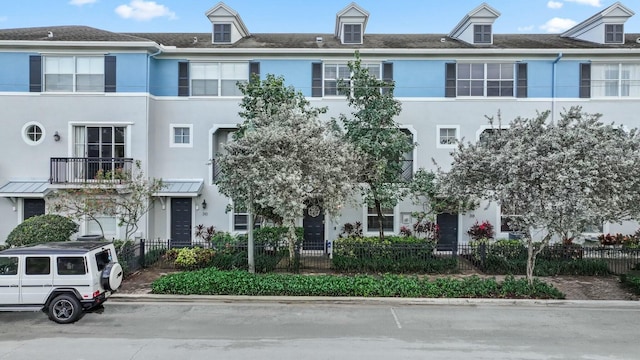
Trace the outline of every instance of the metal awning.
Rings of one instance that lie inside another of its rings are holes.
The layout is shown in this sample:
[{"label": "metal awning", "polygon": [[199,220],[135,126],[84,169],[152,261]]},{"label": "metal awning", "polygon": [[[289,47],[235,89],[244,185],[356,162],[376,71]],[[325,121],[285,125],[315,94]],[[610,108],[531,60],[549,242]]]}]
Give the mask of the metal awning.
[{"label": "metal awning", "polygon": [[36,180],[34,181],[11,181],[0,187],[0,197],[13,198],[44,198],[49,191],[49,182],[45,180]]},{"label": "metal awning", "polygon": [[201,195],[204,182],[204,180],[200,179],[196,179],[194,180],[163,180],[162,182],[164,186],[162,190],[154,194],[154,196],[161,197],[196,197]]}]

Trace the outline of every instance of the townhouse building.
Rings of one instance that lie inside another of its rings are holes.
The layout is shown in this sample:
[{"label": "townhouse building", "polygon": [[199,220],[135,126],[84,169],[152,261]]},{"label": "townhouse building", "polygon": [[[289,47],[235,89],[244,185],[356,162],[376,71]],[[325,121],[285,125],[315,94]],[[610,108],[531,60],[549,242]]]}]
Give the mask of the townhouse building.
[{"label": "townhouse building", "polygon": [[[456,141],[477,141],[489,127],[486,117],[500,115],[504,122],[519,116],[532,117],[539,111],[551,110],[551,119],[558,118],[562,110],[578,104],[587,112],[603,114],[603,121],[620,123],[632,129],[640,124],[640,33],[626,33],[624,24],[635,11],[617,2],[561,34],[494,34],[493,27],[501,12],[485,3],[467,13],[450,31],[439,34],[371,34],[366,31],[370,14],[354,2],[337,12],[336,19],[327,19],[326,33],[252,33],[237,12],[221,1],[203,15],[202,33],[120,33],[84,26],[44,26],[36,28],[0,29],[0,168],[0,244],[23,219],[50,211],[47,199],[59,189],[79,187],[101,170],[128,169],[139,159],[147,176],[163,179],[166,187],[156,195],[153,208],[142,220],[136,238],[159,238],[187,242],[193,240],[193,227],[200,224],[231,232],[247,231],[247,213],[225,211],[231,200],[220,194],[214,182],[219,173],[213,159],[237,128],[241,95],[235,83],[248,80],[250,75],[280,74],[315,105],[329,107],[325,120],[352,112],[336,88],[338,79],[350,77],[347,64],[358,50],[371,74],[395,82],[395,95],[402,104],[402,114],[396,119],[419,146],[405,158],[405,175],[408,179],[419,168],[434,169],[432,159],[446,169]],[[326,242],[337,238],[343,223],[361,221],[366,234],[378,232],[375,211],[362,206],[344,209],[341,218],[334,222],[319,209],[299,220],[306,230],[305,247],[324,249]],[[443,214],[438,217],[444,243],[467,242],[466,230],[477,220],[500,224],[507,215],[495,203],[464,214]],[[385,230],[392,234],[413,223],[412,213],[423,207],[408,200],[385,212]],[[124,238],[124,233],[113,216],[100,218],[107,238]],[[597,225],[593,232],[635,232],[637,223]],[[91,220],[80,223],[79,235],[99,231]],[[509,229],[499,226],[499,236],[508,236]]]}]

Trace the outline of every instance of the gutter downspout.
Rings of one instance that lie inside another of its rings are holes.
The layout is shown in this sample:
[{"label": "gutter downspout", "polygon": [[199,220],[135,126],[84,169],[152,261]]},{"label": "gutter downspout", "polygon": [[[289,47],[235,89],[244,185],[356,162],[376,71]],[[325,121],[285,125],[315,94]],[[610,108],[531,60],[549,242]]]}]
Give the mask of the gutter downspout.
[{"label": "gutter downspout", "polygon": [[556,104],[556,96],[557,76],[557,72],[556,70],[557,64],[561,59],[563,57],[563,53],[561,51],[557,56],[553,63],[552,72],[552,91],[551,98],[552,96],[551,111],[551,121],[555,123],[555,116],[556,110],[555,112]]},{"label": "gutter downspout", "polygon": [[[147,95],[146,98],[146,108],[145,113],[146,113],[145,136],[145,164],[147,171],[147,176],[151,178],[150,167],[150,159],[149,152],[150,154],[149,143],[150,115],[150,79],[150,64],[151,58],[161,54],[163,50],[160,45],[155,53],[149,55],[147,60],[146,91]],[[145,230],[145,238],[149,239],[150,229],[150,214],[148,213],[145,215],[147,216]]]}]

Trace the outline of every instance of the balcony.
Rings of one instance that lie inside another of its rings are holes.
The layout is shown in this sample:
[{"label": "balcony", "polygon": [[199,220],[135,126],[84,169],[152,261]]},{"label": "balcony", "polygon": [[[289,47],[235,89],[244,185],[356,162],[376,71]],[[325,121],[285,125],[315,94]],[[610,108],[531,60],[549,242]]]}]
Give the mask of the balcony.
[{"label": "balcony", "polygon": [[51,184],[91,184],[100,183],[121,184],[131,178],[134,160],[131,158],[50,158],[50,176],[49,180]]}]

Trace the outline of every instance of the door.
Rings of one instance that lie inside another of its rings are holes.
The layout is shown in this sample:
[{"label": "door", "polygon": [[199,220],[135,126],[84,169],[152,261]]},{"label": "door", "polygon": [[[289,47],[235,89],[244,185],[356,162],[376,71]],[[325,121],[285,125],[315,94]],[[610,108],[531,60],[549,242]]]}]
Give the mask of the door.
[{"label": "door", "polygon": [[193,226],[192,225],[192,198],[171,198],[171,235],[172,244],[178,246],[186,246],[191,245],[192,233]]},{"label": "door", "polygon": [[[77,145],[76,153],[82,152],[86,152],[86,179],[95,179],[100,171],[104,177],[107,173],[124,166],[123,161],[118,159],[125,158],[125,151],[126,127],[104,126],[102,127],[86,127],[86,144]],[[77,156],[82,157],[79,153]],[[83,147],[86,146],[86,151]]]},{"label": "door", "polygon": [[303,249],[306,250],[325,250],[324,227],[324,212],[321,206],[317,205],[312,205],[305,208],[303,223],[304,232]]},{"label": "door", "polygon": [[15,256],[0,256],[0,306],[13,305],[19,304],[19,271],[18,273],[19,265],[19,257]]},{"label": "door", "polygon": [[437,246],[438,250],[449,251],[456,251],[458,244],[458,214],[445,213],[437,215],[437,224],[439,228],[439,238]]},{"label": "door", "polygon": [[39,305],[43,304],[51,291],[53,287],[53,281],[52,262],[50,256],[34,256],[24,256],[24,270],[21,282],[21,293],[22,299],[21,304],[26,305]]},{"label": "door", "polygon": [[26,197],[23,201],[23,220],[36,216],[45,214],[45,203],[44,199],[26,199]]}]

